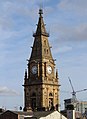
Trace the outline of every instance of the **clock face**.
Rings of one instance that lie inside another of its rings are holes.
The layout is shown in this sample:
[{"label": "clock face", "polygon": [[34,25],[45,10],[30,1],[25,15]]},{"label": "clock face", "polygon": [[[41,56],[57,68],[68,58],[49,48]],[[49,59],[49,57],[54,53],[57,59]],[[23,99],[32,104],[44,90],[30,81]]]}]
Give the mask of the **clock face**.
[{"label": "clock face", "polygon": [[47,66],[47,70],[48,74],[51,74],[52,73],[52,69],[51,66]]},{"label": "clock face", "polygon": [[37,72],[37,66],[33,66],[31,70],[33,74],[36,74]]}]

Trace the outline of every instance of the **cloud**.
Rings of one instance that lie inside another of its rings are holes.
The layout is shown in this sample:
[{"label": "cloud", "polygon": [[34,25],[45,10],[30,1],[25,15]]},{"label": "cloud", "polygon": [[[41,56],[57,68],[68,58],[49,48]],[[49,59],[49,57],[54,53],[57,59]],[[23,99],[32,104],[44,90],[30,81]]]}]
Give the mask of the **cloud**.
[{"label": "cloud", "polygon": [[85,41],[86,40],[87,42],[87,23],[84,23],[80,24],[71,28],[69,28],[67,32],[67,29],[65,32],[67,36],[65,36],[69,39],[67,40],[78,41]]},{"label": "cloud", "polygon": [[54,35],[55,33],[56,41],[60,42],[59,41],[61,42],[62,40],[63,42],[68,41],[87,41],[87,23],[83,23],[76,25],[70,26],[72,25],[67,25],[67,26],[64,24],[62,24],[62,25],[58,23],[59,24],[55,23],[57,24],[54,24],[50,27],[52,27],[51,30],[52,34]]},{"label": "cloud", "polygon": [[[16,15],[16,20],[17,18],[17,17],[21,17],[23,18],[21,19],[26,18],[31,21],[30,19],[36,20],[36,15],[38,14],[35,14],[39,11],[38,10],[40,7],[41,5],[43,7],[42,3],[43,5],[43,1],[39,0],[35,1],[37,0],[28,1],[30,0],[19,0],[15,1],[11,0],[5,0],[7,1],[3,0],[5,1],[1,2],[2,5],[0,9],[1,9],[2,12],[0,12],[0,16],[2,16],[6,18],[6,17],[10,18],[14,15]],[[48,2],[50,0],[45,0],[45,2]],[[14,16],[13,19],[14,20],[15,20]]]},{"label": "cloud", "polygon": [[59,48],[55,47],[57,48],[54,48],[53,52],[54,50],[54,54],[60,53],[64,53],[72,50],[72,47],[67,46],[63,46]]},{"label": "cloud", "polygon": [[20,94],[16,91],[12,89],[10,89],[4,86],[5,87],[0,87],[0,95],[11,95],[9,96],[13,95],[16,96]]},{"label": "cloud", "polygon": [[76,27],[75,31],[72,32],[75,34],[74,37],[75,35],[77,40],[83,40],[81,41],[86,40],[87,40],[87,22],[86,24],[84,23],[82,24],[80,24],[80,25]]},{"label": "cloud", "polygon": [[70,12],[76,12],[74,13],[81,15],[85,15],[83,14],[87,15],[87,0],[60,0],[62,1],[58,4],[58,8],[60,8],[62,10]]},{"label": "cloud", "polygon": [[[79,51],[79,53],[75,50],[73,50],[73,52],[75,51],[75,53],[72,53],[71,51],[71,54],[66,55],[64,59],[63,57],[65,56],[62,56],[62,58],[60,58],[60,62],[62,62],[61,66],[62,65],[64,65],[65,68],[69,68],[69,69],[73,71],[75,69],[75,70],[79,69],[78,71],[80,72],[81,71],[85,73],[87,72],[85,72],[87,69],[87,62],[86,64],[87,60],[87,53],[84,53]],[[82,67],[83,71],[81,70],[80,70]],[[76,54],[76,52],[77,52],[77,53]],[[72,70],[72,69],[73,69],[73,70]]]}]

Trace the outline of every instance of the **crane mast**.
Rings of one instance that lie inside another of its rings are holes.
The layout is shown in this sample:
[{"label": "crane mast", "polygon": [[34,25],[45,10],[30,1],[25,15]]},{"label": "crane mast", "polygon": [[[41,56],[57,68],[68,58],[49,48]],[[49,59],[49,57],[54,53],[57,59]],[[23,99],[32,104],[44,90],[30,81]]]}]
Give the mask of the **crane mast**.
[{"label": "crane mast", "polygon": [[72,98],[74,101],[77,100],[76,95],[76,93],[84,91],[87,91],[87,89],[84,89],[76,91],[74,90],[70,77],[68,77],[72,90]]},{"label": "crane mast", "polygon": [[72,98],[73,100],[77,100],[76,97],[76,93],[74,89],[70,78],[68,77],[72,90]]}]

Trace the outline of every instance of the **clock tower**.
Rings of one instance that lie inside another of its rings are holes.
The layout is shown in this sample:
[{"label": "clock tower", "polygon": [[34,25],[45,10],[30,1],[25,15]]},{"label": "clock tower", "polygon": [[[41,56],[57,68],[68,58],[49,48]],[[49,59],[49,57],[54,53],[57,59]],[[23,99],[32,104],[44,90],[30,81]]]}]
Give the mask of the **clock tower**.
[{"label": "clock tower", "polygon": [[51,48],[48,41],[49,34],[47,33],[43,19],[43,15],[42,17],[43,12],[42,9],[39,9],[39,18],[36,31],[33,35],[34,39],[34,43],[33,43],[31,55],[29,59],[28,60],[28,68],[25,72],[24,83],[24,110],[27,111],[30,109],[35,110],[50,110],[55,109],[59,110],[59,82],[58,73],[56,69],[55,68],[55,61],[52,56],[51,52]]}]

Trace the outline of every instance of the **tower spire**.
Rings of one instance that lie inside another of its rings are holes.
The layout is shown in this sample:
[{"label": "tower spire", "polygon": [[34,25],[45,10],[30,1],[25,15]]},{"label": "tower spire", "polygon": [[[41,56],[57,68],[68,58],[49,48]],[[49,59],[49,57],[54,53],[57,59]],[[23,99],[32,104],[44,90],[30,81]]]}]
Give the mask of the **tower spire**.
[{"label": "tower spire", "polygon": [[[28,68],[27,73],[25,70],[25,74],[26,80],[24,81],[26,81],[23,86],[24,86],[24,90],[25,108],[27,111],[31,109],[30,108],[31,106],[32,110],[36,110],[36,109],[40,111],[40,109],[43,110],[52,110],[54,106],[58,107],[59,103],[59,88],[58,75],[56,71],[55,73],[55,63],[53,58],[52,55],[48,39],[49,34],[46,31],[46,30],[43,18],[43,10],[41,9],[39,9],[39,17],[37,26],[36,31],[33,35],[34,37],[34,41],[33,43],[31,55],[28,61]],[[45,93],[46,95],[43,94]],[[56,72],[56,76],[55,74]]]},{"label": "tower spire", "polygon": [[39,12],[39,18],[36,31],[33,35],[33,37],[39,36],[43,35],[49,37],[49,33],[46,32],[45,24],[44,23],[42,15],[43,13],[43,11],[40,7]]},{"label": "tower spire", "polygon": [[31,55],[30,59],[34,59],[32,58],[36,59],[34,58],[38,59],[39,57],[39,59],[43,57],[44,58],[48,59],[49,58],[53,60],[52,56],[51,51],[48,40],[49,35],[46,31],[46,30],[43,18],[42,13],[43,15],[43,11],[40,7],[39,12],[39,17],[37,26],[36,31],[33,35],[33,37],[35,37],[34,41]]}]

